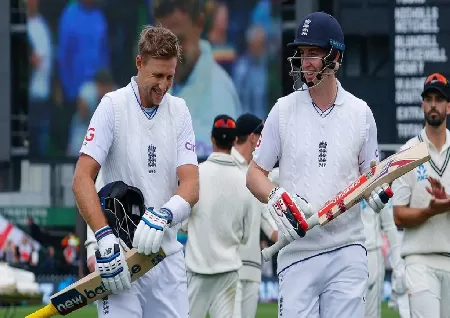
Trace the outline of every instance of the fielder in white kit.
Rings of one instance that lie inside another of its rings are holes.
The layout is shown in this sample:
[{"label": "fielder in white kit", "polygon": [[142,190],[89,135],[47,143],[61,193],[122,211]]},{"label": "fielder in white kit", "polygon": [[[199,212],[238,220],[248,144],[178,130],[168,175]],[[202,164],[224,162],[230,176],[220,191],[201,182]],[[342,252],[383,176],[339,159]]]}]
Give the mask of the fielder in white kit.
[{"label": "fielder in white kit", "polygon": [[[368,279],[367,254],[364,244],[363,226],[358,205],[323,227],[317,226],[306,233],[301,224],[328,200],[369,169],[372,161],[378,161],[377,127],[371,110],[365,102],[345,90],[335,76],[343,57],[344,49],[344,35],[338,22],[330,15],[323,12],[316,12],[307,15],[298,25],[295,41],[289,45],[295,48],[296,54],[290,59],[296,91],[279,99],[270,112],[267,119],[247,174],[247,186],[261,202],[266,203],[278,226],[279,235],[291,242],[279,252],[278,259],[279,297],[278,302],[278,317],[289,317],[359,318],[364,317],[365,306],[364,299]],[[389,188],[386,184],[373,190],[367,202],[376,211],[381,211]],[[270,182],[267,176],[274,166],[279,159],[279,188]],[[304,83],[297,86],[299,79]]]},{"label": "fielder in white kit", "polygon": [[[177,233],[182,221],[188,217],[192,206],[197,202],[199,189],[198,164],[194,146],[195,140],[190,113],[183,99],[172,96],[166,92],[171,86],[180,52],[178,40],[173,33],[163,27],[145,27],[140,35],[136,60],[137,74],[127,86],[105,95],[96,109],[81,148],[73,180],[73,191],[81,214],[94,233],[97,243],[96,263],[104,284],[113,293],[97,304],[99,317],[125,317],[129,318],[152,317],[189,317],[186,271],[182,246],[177,240]],[[122,181],[141,190],[144,196],[146,211],[138,225],[133,240],[133,247],[145,255],[157,252],[161,246],[168,257],[132,284],[124,253],[103,214],[93,180],[101,167],[103,184],[115,181]]]},{"label": "fielder in white kit", "polygon": [[419,135],[409,140],[401,149],[409,147],[424,141],[427,145],[431,159],[393,182],[392,186],[395,191],[393,199],[394,207],[394,218],[397,225],[404,228],[401,255],[405,260],[406,268],[406,285],[408,289],[410,312],[411,317],[416,318],[439,317],[450,317],[450,197],[444,190],[450,188],[450,169],[448,165],[450,158],[450,132],[446,127],[447,117],[450,112],[450,83],[442,74],[434,73],[426,78],[422,95],[422,107],[425,119],[425,126],[421,131]]},{"label": "fielder in white kit", "polygon": [[384,281],[386,268],[384,258],[382,251],[383,240],[381,235],[382,231],[386,234],[389,243],[391,259],[390,258],[393,271],[392,280],[392,287],[398,294],[402,294],[406,291],[405,282],[405,268],[404,263],[400,256],[400,245],[401,241],[394,220],[393,216],[392,199],[378,214],[371,208],[364,199],[360,202],[361,208],[361,216],[364,224],[365,244],[368,254],[368,262],[369,274],[366,299],[366,304],[365,317],[377,318],[381,318],[381,304],[383,300]]},{"label": "fielder in white kit", "polygon": [[[237,285],[235,309],[233,318],[254,318],[256,314],[259,297],[259,290],[261,279],[261,264],[260,229],[262,229],[269,239],[275,242],[277,240],[278,234],[276,225],[265,204],[264,205],[255,198],[253,198],[252,203],[250,231],[250,235],[247,243],[240,246],[239,252],[242,260],[242,266],[239,271],[239,280]],[[240,116],[236,122],[237,140],[231,151],[231,155],[233,156],[242,172],[246,174],[252,155],[264,126],[264,122],[259,118],[249,113]]]}]

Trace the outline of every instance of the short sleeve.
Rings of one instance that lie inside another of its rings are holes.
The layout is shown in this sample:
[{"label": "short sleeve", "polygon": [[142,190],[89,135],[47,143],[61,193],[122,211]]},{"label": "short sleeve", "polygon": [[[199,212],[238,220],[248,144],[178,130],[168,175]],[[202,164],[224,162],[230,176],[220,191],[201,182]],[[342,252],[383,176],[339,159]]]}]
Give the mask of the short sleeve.
[{"label": "short sleeve", "polygon": [[279,127],[279,104],[277,103],[270,111],[259,139],[256,146],[253,156],[253,160],[258,166],[266,171],[271,171],[281,156],[281,141]]},{"label": "short sleeve", "polygon": [[198,165],[197,156],[195,150],[195,134],[193,128],[192,120],[191,115],[185,103],[183,103],[185,109],[182,120],[180,121],[181,125],[178,129],[177,158],[177,167],[188,164]]},{"label": "short sleeve", "polygon": [[371,110],[367,105],[366,110],[366,122],[364,143],[363,144],[359,156],[359,167],[360,173],[363,173],[370,169],[370,162],[373,161],[379,162],[379,155],[377,133],[377,128],[375,120]]},{"label": "short sleeve", "polygon": [[107,96],[102,98],[91,119],[89,127],[80,150],[80,154],[83,153],[91,157],[98,162],[100,166],[103,165],[110,148],[113,142],[114,134],[114,111],[111,99]]}]

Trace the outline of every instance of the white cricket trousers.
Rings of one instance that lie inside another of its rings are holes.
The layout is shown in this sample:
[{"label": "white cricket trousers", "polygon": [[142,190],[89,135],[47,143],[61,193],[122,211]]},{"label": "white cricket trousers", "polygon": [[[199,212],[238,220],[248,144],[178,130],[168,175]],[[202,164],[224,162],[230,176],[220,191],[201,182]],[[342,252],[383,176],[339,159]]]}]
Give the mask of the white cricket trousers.
[{"label": "white cricket trousers", "polygon": [[369,250],[367,254],[368,256],[368,265],[369,273],[367,290],[366,299],[365,318],[381,318],[381,305],[383,294],[384,285],[385,269],[384,259],[381,248],[376,248],[378,249]]},{"label": "white cricket trousers", "polygon": [[429,267],[423,264],[414,263],[406,266],[406,282],[409,292],[410,313],[412,318],[445,318],[450,317],[450,271],[445,271]]},{"label": "white cricket trousers", "polygon": [[136,281],[132,283],[131,289],[125,293],[111,295],[97,302],[98,317],[117,318],[189,318],[189,310],[186,271],[183,252],[181,250],[168,256],[160,263]]},{"label": "white cricket trousers", "polygon": [[260,283],[258,282],[247,280],[239,280],[237,284],[236,297],[235,305],[234,318],[254,318],[256,315],[257,307],[259,299],[259,291]]},{"label": "white cricket trousers", "polygon": [[188,283],[189,309],[190,318],[205,318],[208,312],[211,318],[233,318],[234,307],[237,283],[238,281],[238,271],[209,275],[198,274],[187,271]]},{"label": "white cricket trousers", "polygon": [[365,311],[365,297],[367,285],[368,273],[366,249],[359,245],[351,245],[295,263],[279,273],[278,318],[363,318]]}]

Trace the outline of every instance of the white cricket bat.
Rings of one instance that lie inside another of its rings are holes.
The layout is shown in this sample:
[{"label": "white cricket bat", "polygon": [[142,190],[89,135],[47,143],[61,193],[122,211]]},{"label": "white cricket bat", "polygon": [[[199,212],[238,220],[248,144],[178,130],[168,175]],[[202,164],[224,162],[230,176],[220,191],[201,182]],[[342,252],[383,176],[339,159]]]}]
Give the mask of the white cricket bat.
[{"label": "white cricket bat", "polygon": [[[58,315],[66,315],[87,305],[93,302],[111,294],[105,287],[98,272],[93,272],[57,293],[52,296],[48,305],[29,315],[25,318],[46,318]],[[137,252],[134,248],[126,252],[126,259],[131,275],[131,280],[134,281],[142,276],[152,268],[162,261],[166,256],[162,249],[157,253],[146,256]]]},{"label": "white cricket bat", "polygon": [[[325,203],[319,211],[307,219],[308,226],[308,230],[319,224],[323,226],[343,213],[352,207],[363,199],[366,199],[375,188],[385,183],[390,184],[396,179],[417,167],[421,164],[428,161],[430,158],[425,141],[414,146],[394,154],[384,160],[371,168],[334,197]],[[262,250],[262,255],[265,261],[269,260],[289,242],[283,238],[271,246]]]}]

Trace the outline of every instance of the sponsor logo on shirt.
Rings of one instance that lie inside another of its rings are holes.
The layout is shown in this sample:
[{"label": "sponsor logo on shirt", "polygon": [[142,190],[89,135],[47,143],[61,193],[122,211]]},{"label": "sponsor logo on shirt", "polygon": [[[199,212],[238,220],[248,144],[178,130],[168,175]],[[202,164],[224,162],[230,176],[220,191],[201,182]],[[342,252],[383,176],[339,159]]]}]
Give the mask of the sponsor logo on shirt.
[{"label": "sponsor logo on shirt", "polygon": [[188,142],[185,143],[185,148],[189,151],[191,151],[195,153],[195,144],[192,143],[188,141]]},{"label": "sponsor logo on shirt", "polygon": [[84,140],[83,145],[87,145],[87,143],[93,140],[95,136],[95,128],[93,127],[89,127],[87,131],[87,133],[85,137],[85,142]]}]

